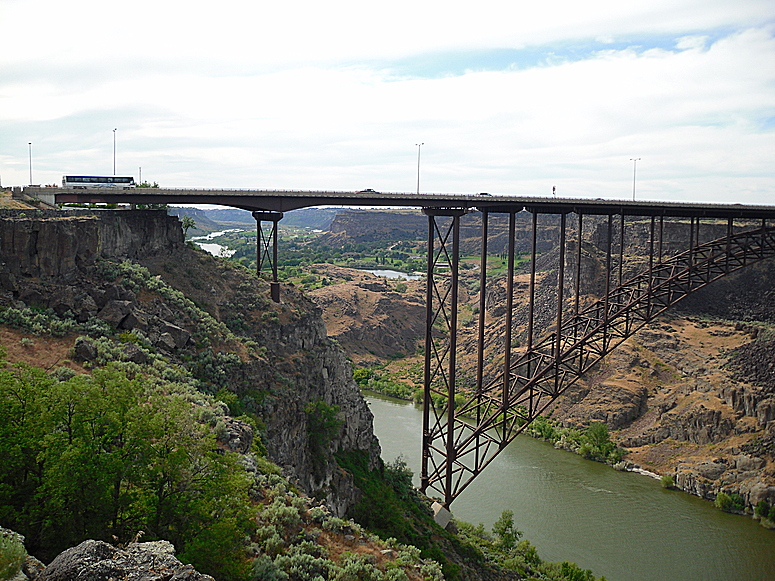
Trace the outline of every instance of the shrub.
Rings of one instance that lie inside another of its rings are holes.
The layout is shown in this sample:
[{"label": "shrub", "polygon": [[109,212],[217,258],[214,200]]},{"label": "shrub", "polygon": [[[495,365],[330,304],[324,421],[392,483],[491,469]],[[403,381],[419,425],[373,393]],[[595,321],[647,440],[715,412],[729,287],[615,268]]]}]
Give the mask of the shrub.
[{"label": "shrub", "polygon": [[76,375],[75,371],[67,367],[59,366],[50,373],[50,376],[56,379],[61,382],[67,381]]},{"label": "shrub", "polygon": [[616,446],[610,439],[607,425],[602,422],[592,422],[579,439],[579,453],[586,458],[613,464],[620,461],[623,455],[623,451]]},{"label": "shrub", "polygon": [[27,554],[23,544],[24,537],[12,531],[0,527],[0,581],[5,581],[14,577],[20,570],[26,558]]},{"label": "shrub", "polygon": [[756,506],[755,510],[755,514],[760,517],[765,518],[769,518],[771,515],[771,508],[766,500],[762,499]]},{"label": "shrub", "polygon": [[306,580],[307,579],[312,580],[320,578],[324,579],[328,578],[333,563],[325,558],[315,554],[318,550],[311,550],[307,543],[303,543],[299,545],[291,547],[286,555],[278,555],[275,559],[275,565],[287,574],[292,579]]},{"label": "shrub", "polygon": [[374,564],[370,562],[368,557],[363,555],[345,554],[341,566],[336,568],[335,574],[333,578],[337,581],[383,581],[384,577],[379,569],[375,568]]},{"label": "shrub", "polygon": [[531,423],[526,430],[531,436],[548,441],[552,443],[556,442],[560,436],[552,422],[543,416],[537,416]]},{"label": "shrub", "polygon": [[729,494],[722,491],[718,493],[717,497],[714,501],[715,506],[725,512],[742,512],[745,507],[744,499],[738,494],[733,493]]},{"label": "shrub", "polygon": [[661,486],[666,489],[672,489],[675,485],[674,479],[672,475],[663,475],[660,480]]},{"label": "shrub", "polygon": [[298,509],[293,506],[287,506],[282,498],[276,498],[271,505],[267,506],[261,513],[261,518],[275,526],[287,529],[293,529],[301,523],[301,518]]},{"label": "shrub", "polygon": [[515,528],[513,518],[513,511],[509,510],[504,510],[498,520],[494,523],[492,528],[493,534],[497,537],[499,546],[507,550],[514,548],[521,537],[523,533]]},{"label": "shrub", "polygon": [[288,581],[289,577],[285,572],[280,569],[268,555],[261,555],[253,562],[252,581]]},{"label": "shrub", "polygon": [[384,478],[387,484],[389,484],[399,498],[405,500],[410,498],[414,491],[413,482],[413,474],[403,457],[399,456],[393,461],[386,464],[384,470]]}]

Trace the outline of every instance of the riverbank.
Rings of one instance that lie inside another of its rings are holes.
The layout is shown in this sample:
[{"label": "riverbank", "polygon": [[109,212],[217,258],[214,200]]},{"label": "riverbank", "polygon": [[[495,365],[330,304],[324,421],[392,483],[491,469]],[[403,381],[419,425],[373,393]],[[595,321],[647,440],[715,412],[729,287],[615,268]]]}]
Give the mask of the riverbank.
[{"label": "riverbank", "polygon": [[[656,480],[625,472],[618,472],[598,462],[589,462],[575,454],[568,454],[541,440],[520,436],[500,454],[452,504],[454,517],[490,528],[505,510],[513,510],[515,527],[524,533],[542,557],[551,560],[567,559],[612,581],[637,581],[701,579],[705,581],[769,581],[775,577],[775,546],[770,532],[763,529],[750,519],[735,518],[694,496],[666,491]],[[380,440],[385,461],[402,456],[416,476],[421,469],[420,436],[422,430],[422,413],[419,406],[378,395],[365,394],[374,418],[375,432]]]},{"label": "riverbank", "polygon": [[[775,529],[771,517],[775,517],[775,511],[766,500],[761,500],[753,506],[746,506],[741,495],[736,492],[722,492],[710,495],[706,489],[701,489],[702,493],[698,493],[696,480],[681,479],[677,482],[673,474],[661,474],[646,469],[636,463],[625,458],[629,451],[617,445],[611,438],[606,425],[600,422],[593,422],[587,427],[569,427],[539,415],[523,432],[527,436],[547,442],[557,449],[573,453],[585,459],[606,464],[617,471],[638,474],[660,482],[664,489],[680,491],[703,499],[712,503],[719,510],[737,515],[750,517],[768,529]],[[392,380],[382,376],[378,370],[361,368],[354,370],[354,378],[362,390],[420,405],[422,404],[422,390],[411,386],[404,382]]]}]

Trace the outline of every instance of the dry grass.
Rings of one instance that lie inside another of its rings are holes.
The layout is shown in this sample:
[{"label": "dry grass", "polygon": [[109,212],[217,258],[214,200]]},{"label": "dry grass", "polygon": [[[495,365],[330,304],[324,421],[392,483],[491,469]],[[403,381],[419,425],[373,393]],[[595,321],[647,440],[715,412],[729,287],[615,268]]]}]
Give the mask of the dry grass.
[{"label": "dry grass", "polygon": [[68,367],[79,373],[85,372],[82,366],[70,360],[70,354],[75,341],[75,336],[61,338],[36,336],[16,329],[0,327],[0,344],[6,353],[6,360],[10,363],[25,363],[48,370],[52,370],[58,367]]}]

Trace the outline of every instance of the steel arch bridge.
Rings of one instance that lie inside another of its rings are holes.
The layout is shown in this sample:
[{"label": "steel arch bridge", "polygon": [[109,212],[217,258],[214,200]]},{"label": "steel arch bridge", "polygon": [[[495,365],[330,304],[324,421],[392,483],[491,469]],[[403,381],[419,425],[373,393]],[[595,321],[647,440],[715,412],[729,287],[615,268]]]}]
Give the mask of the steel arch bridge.
[{"label": "steel arch bridge", "polygon": [[[278,270],[278,224],[286,210],[323,205],[421,207],[428,219],[425,353],[421,488],[426,493],[438,492],[447,508],[505,447],[589,369],[639,329],[691,293],[749,264],[775,256],[775,206],[760,206],[542,198],[478,195],[381,193],[368,190],[356,192],[145,188],[126,191],[103,191],[29,187],[23,193],[52,203],[215,204],[252,210],[257,223],[257,271],[268,269],[272,272],[272,299],[280,301]],[[460,231],[460,217],[471,211],[481,212],[479,317],[476,340],[477,370],[474,390],[458,390]],[[489,226],[493,215],[508,218],[505,333],[496,355],[503,360],[499,373],[484,375],[484,350]],[[536,330],[536,259],[540,217],[551,216],[557,259],[557,280],[554,295],[553,324],[543,336]],[[527,343],[523,349],[512,348],[515,306],[516,220],[525,210],[531,217]],[[600,298],[582,305],[581,268],[583,245],[589,245],[593,232],[604,249],[604,289]],[[625,277],[625,248],[634,228],[646,231],[645,246],[632,261],[642,266],[636,275]],[[573,279],[573,285],[565,285],[566,273]]]},{"label": "steel arch bridge", "polygon": [[[646,217],[648,233],[647,256],[638,258],[647,265],[639,274],[623,280],[624,253],[627,222],[624,212],[600,216],[605,234],[605,292],[601,298],[581,306],[580,274],[585,215],[580,207],[574,212],[573,228],[568,228],[569,213],[560,213],[557,231],[557,282],[553,328],[543,336],[535,336],[534,321],[536,310],[536,236],[541,209],[533,208],[527,336],[525,349],[512,349],[515,264],[515,212],[509,212],[508,265],[504,335],[501,347],[502,371],[485,380],[484,374],[485,292],[480,292],[475,390],[462,392],[457,386],[458,325],[459,215],[450,211],[443,222],[437,212],[426,212],[429,217],[429,249],[425,359],[421,488],[425,492],[437,492],[447,508],[492,460],[567,389],[623,341],[687,295],[728,274],[754,262],[775,256],[775,228],[764,219],[736,225],[734,217],[721,218],[725,235],[701,243],[701,216],[685,216],[686,250],[670,256],[663,256],[664,215]],[[480,290],[487,286],[487,230],[490,211],[482,212]],[[565,288],[566,269],[575,268],[573,289]],[[571,242],[575,256],[566,256]]]}]

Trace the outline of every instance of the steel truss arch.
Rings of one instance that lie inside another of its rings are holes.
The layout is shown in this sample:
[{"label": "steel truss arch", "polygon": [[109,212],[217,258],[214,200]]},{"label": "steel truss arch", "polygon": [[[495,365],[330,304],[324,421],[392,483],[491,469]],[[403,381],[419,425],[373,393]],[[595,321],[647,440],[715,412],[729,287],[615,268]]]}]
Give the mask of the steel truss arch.
[{"label": "steel truss arch", "polygon": [[[575,241],[577,245],[575,300],[558,300],[554,329],[534,344],[532,334],[535,287],[535,242],[537,213],[533,213],[533,231],[527,349],[516,357],[511,352],[511,319],[514,270],[514,211],[509,214],[506,334],[503,371],[483,384],[483,292],[485,282],[488,212],[482,213],[482,257],[480,277],[480,306],[476,389],[461,401],[461,394],[456,390],[454,364],[457,338],[456,315],[457,254],[459,245],[454,225],[449,225],[454,247],[451,253],[444,249],[448,237],[429,238],[428,295],[428,332],[426,336],[426,364],[423,439],[421,489],[428,494],[438,493],[447,508],[484,468],[538,416],[595,364],[639,329],[691,293],[747,265],[775,256],[775,229],[762,220],[757,228],[734,232],[733,219],[728,217],[726,236],[698,244],[700,219],[691,217],[688,249],[663,260],[663,217],[650,217],[648,269],[623,282],[624,215],[608,214],[606,250],[606,289],[603,297],[582,308],[579,304],[579,277],[583,216],[578,213]],[[558,297],[564,297],[566,214],[560,214]],[[620,221],[618,256],[614,254],[613,217]],[[446,256],[445,275],[438,275],[438,256]],[[438,232],[437,215],[429,215],[429,229]],[[611,283],[617,258],[618,278],[614,287]],[[437,291],[439,279],[445,281],[445,293]],[[447,324],[439,329],[440,314]],[[445,298],[454,295],[454,303]]]}]

